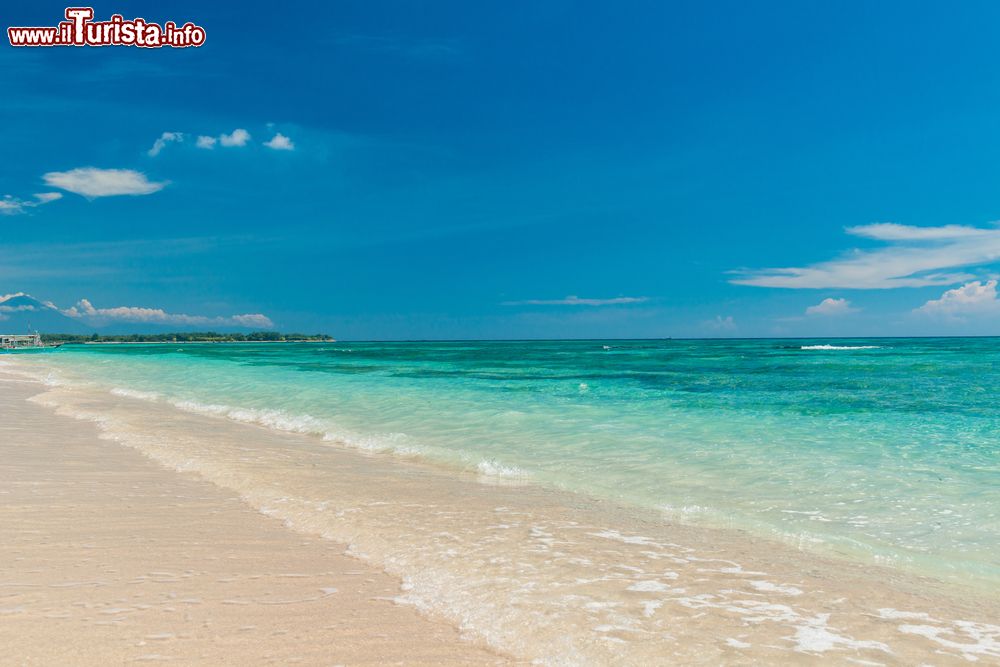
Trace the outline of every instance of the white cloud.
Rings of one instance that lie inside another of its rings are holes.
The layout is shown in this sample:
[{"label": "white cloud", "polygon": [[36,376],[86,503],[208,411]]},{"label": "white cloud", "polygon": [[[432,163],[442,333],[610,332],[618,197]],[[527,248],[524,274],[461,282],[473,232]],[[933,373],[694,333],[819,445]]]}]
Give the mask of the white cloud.
[{"label": "white cloud", "polygon": [[548,300],[533,299],[529,300],[504,302],[503,305],[513,306],[514,305],[562,305],[585,306],[598,306],[640,303],[648,301],[648,297],[619,297],[603,299],[587,298],[581,298],[577,296],[568,296],[562,299]]},{"label": "white cloud", "polygon": [[109,308],[96,308],[88,299],[81,299],[76,305],[60,312],[69,317],[100,322],[109,321],[156,324],[163,324],[221,326],[235,326],[253,328],[270,328],[274,326],[273,322],[263,314],[244,314],[225,317],[221,316],[210,317],[167,312],[159,308],[124,306]]},{"label": "white cloud", "polygon": [[253,328],[273,328],[274,324],[269,318],[262,314],[245,314],[241,315],[235,315],[230,318],[234,322],[246,327]]},{"label": "white cloud", "polygon": [[62,198],[62,193],[49,192],[47,193],[39,193],[34,195],[35,200],[23,200],[7,195],[0,199],[0,214],[13,215],[25,212],[25,209],[40,206]]},{"label": "white cloud", "polygon": [[224,133],[216,137],[204,135],[199,135],[196,140],[196,147],[203,149],[213,149],[216,145],[220,145],[224,147],[243,147],[250,141],[251,136],[246,129],[238,128],[228,135]]},{"label": "white cloud", "polygon": [[280,133],[276,133],[272,139],[264,143],[265,146],[275,150],[287,150],[289,151],[294,150],[295,146],[291,139]]},{"label": "white cloud", "polygon": [[[18,292],[0,296],[0,313],[23,312],[32,312],[44,309],[45,305],[41,308],[35,305],[36,302],[30,296],[23,292]],[[8,301],[24,297],[31,300],[31,303],[24,303],[14,306],[6,305]]]},{"label": "white cloud", "polygon": [[[43,302],[39,301],[27,293],[22,292],[0,295],[0,313],[27,312],[42,312],[47,309],[54,310],[59,310],[53,303],[47,301]],[[16,299],[20,300],[17,305],[9,305],[9,302]]]},{"label": "white cloud", "polygon": [[841,258],[804,267],[777,268],[745,272],[744,276],[731,280],[735,284],[768,287],[830,289],[885,289],[907,287],[945,286],[975,278],[967,272],[946,272],[962,267],[986,265],[1000,260],[1000,227],[982,228],[954,225],[935,227],[913,227],[889,222],[848,228],[847,232],[852,235],[889,242],[887,247],[871,250],[853,250]]},{"label": "white cloud", "polygon": [[221,134],[219,137],[219,143],[224,147],[241,147],[246,145],[251,138],[251,136],[245,129],[237,128],[230,134]]},{"label": "white cloud", "polygon": [[735,331],[737,328],[737,324],[732,316],[726,316],[724,319],[721,315],[717,315],[713,320],[709,320],[702,323],[705,328],[715,331],[725,332],[726,331]]},{"label": "white cloud", "polygon": [[[212,149],[217,146],[228,147],[244,147],[251,142],[252,136],[246,129],[238,128],[228,134],[223,133],[218,136],[198,135],[195,144],[198,149]],[[263,145],[274,150],[290,151],[295,150],[295,143],[285,135],[277,131],[270,140],[264,142]],[[268,128],[274,125],[269,123]]]},{"label": "white cloud", "polygon": [[829,316],[844,315],[857,312],[858,309],[852,307],[851,302],[844,298],[825,298],[820,303],[806,308],[805,313],[808,316]]},{"label": "white cloud", "polygon": [[168,184],[164,182],[150,182],[142,172],[126,169],[103,169],[88,167],[75,169],[65,172],[49,172],[43,176],[45,182],[49,185],[91,198],[121,195],[149,195],[162,189]]},{"label": "white cloud", "polygon": [[927,301],[924,305],[913,311],[920,314],[953,319],[958,319],[966,315],[973,315],[996,314],[1000,313],[1000,301],[997,297],[997,280],[990,280],[985,282],[975,281],[967,283],[960,287],[945,291],[939,299]]},{"label": "white cloud", "polygon": [[875,223],[873,224],[849,227],[845,231],[850,234],[873,239],[892,241],[906,241],[952,239],[980,235],[984,230],[977,228],[953,224],[936,227],[919,227],[902,225],[895,223]]},{"label": "white cloud", "polygon": [[175,142],[182,142],[184,137],[183,133],[177,132],[163,132],[159,138],[154,142],[153,146],[149,149],[148,154],[151,158],[157,156],[165,147],[168,143]]}]

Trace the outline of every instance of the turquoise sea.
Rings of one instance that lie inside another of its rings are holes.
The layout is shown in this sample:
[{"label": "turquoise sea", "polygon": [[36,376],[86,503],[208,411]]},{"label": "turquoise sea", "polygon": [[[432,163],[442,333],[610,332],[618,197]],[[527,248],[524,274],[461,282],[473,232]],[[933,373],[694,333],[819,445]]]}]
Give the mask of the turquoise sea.
[{"label": "turquoise sea", "polygon": [[266,344],[209,344],[68,346],[45,358],[63,375],[84,378],[120,395],[170,402],[178,407],[278,429],[312,434],[331,443],[425,460],[507,483],[541,485],[663,512],[667,519],[737,528],[811,549],[838,553],[957,580],[1000,583],[1000,406],[993,395],[1000,382],[1000,338],[940,339],[760,340],[688,340]]}]

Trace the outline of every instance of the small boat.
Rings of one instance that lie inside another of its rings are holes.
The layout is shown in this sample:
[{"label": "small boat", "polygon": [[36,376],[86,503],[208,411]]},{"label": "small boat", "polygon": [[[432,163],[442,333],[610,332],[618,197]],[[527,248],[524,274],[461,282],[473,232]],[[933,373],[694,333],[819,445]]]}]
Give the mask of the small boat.
[{"label": "small boat", "polygon": [[62,344],[52,344],[43,342],[40,335],[36,334],[19,335],[13,334],[0,334],[0,353],[12,353],[39,352],[58,348]]}]

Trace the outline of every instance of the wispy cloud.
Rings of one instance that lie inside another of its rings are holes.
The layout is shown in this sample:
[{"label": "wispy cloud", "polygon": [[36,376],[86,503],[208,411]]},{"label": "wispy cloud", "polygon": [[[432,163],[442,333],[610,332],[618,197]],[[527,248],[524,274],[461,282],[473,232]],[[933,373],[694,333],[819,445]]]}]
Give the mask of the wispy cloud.
[{"label": "wispy cloud", "polygon": [[767,287],[827,289],[886,289],[906,287],[947,286],[976,277],[966,272],[947,272],[961,267],[982,266],[1000,260],[1000,227],[984,228],[956,225],[917,228],[888,222],[847,228],[847,234],[887,242],[887,247],[871,250],[853,250],[841,258],[804,267],[776,268],[742,272],[742,276],[731,280],[734,284]]},{"label": "wispy cloud", "polygon": [[961,320],[967,316],[1000,314],[1000,303],[997,292],[998,280],[990,280],[985,282],[975,281],[967,283],[960,287],[945,291],[939,299],[928,301],[923,305],[913,311],[919,314],[946,319]]},{"label": "wispy cloud", "polygon": [[184,138],[184,134],[179,132],[171,132],[163,132],[160,137],[156,140],[151,148],[146,153],[151,157],[156,157],[165,148],[168,143],[178,142],[182,142]]},{"label": "wispy cloud", "polygon": [[857,308],[852,307],[851,302],[844,298],[825,298],[820,303],[806,308],[805,313],[808,316],[834,316],[850,314],[858,311]]},{"label": "wispy cloud", "polygon": [[258,313],[251,313],[223,316],[192,315],[181,313],[172,313],[160,308],[133,306],[121,306],[109,308],[96,308],[89,299],[81,299],[76,305],[63,310],[50,301],[40,301],[23,292],[0,295],[0,315],[27,312],[41,312],[50,311],[97,326],[115,323],[130,323],[187,326],[209,326],[266,329],[275,327],[273,321],[265,315]]},{"label": "wispy cloud", "polygon": [[166,186],[168,182],[152,182],[141,172],[128,169],[103,169],[91,167],[85,167],[63,172],[49,172],[42,177],[48,185],[91,198],[124,195],[147,195],[157,192]]},{"label": "wispy cloud", "polygon": [[902,225],[895,223],[875,223],[867,225],[849,227],[845,230],[850,234],[857,236],[886,241],[911,241],[952,239],[979,236],[984,230],[978,228],[953,224],[935,227],[919,227]]},{"label": "wispy cloud", "polygon": [[289,151],[294,150],[295,147],[293,142],[286,136],[280,133],[276,133],[272,139],[264,143],[266,147],[276,150],[285,150]]},{"label": "wispy cloud", "polygon": [[733,332],[738,328],[733,316],[725,316],[718,315],[713,319],[702,322],[703,328],[716,332]]},{"label": "wispy cloud", "polygon": [[217,138],[210,136],[202,135],[197,137],[196,143],[196,147],[202,149],[213,149],[217,142]]},{"label": "wispy cloud", "polygon": [[75,305],[60,312],[71,318],[85,320],[91,323],[102,323],[119,322],[192,326],[232,326],[252,328],[271,328],[275,325],[267,316],[257,313],[228,316],[203,316],[178,313],[170,313],[160,308],[129,306],[122,306],[107,308],[97,308],[87,299],[82,299]]},{"label": "wispy cloud", "polygon": [[11,215],[22,213],[27,209],[43,205],[62,198],[62,194],[55,192],[35,194],[33,200],[22,200],[9,195],[4,196],[0,201],[0,214]]},{"label": "wispy cloud", "polygon": [[533,299],[517,301],[508,301],[501,304],[507,306],[530,305],[552,305],[575,306],[596,306],[619,305],[639,303],[649,301],[648,297],[629,297],[625,296],[610,298],[583,298],[576,296],[568,296],[564,298],[548,300],[542,299]]}]

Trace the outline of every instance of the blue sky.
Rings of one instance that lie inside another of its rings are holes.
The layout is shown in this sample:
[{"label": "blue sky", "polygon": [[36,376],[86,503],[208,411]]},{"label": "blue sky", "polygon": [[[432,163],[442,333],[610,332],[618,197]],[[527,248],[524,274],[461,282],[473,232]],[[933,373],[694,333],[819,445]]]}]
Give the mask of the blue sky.
[{"label": "blue sky", "polygon": [[[452,338],[1000,334],[1000,309],[994,279],[1000,259],[1000,56],[996,54],[1000,9],[995,3],[783,3],[541,2],[296,2],[265,4],[97,2],[94,14],[194,22],[207,28],[207,43],[199,49],[76,48],[0,49],[0,198],[0,294],[27,292],[94,326],[232,324],[234,315],[261,315],[278,329],[326,331],[340,338]],[[3,25],[56,25],[66,5],[33,1],[3,8]]]}]

